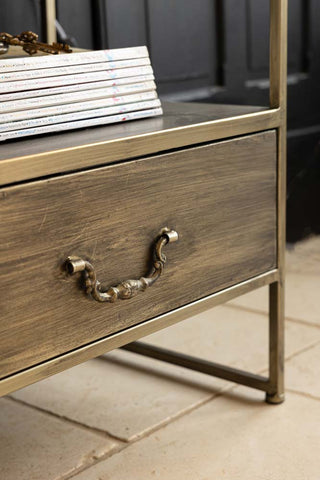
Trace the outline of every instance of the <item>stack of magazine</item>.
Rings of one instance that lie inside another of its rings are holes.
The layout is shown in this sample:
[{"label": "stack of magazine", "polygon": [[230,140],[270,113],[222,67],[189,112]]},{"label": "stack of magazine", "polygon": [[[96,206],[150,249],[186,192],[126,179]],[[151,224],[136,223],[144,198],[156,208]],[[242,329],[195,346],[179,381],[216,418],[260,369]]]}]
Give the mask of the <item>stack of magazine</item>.
[{"label": "stack of magazine", "polygon": [[0,141],[33,135],[64,131],[155,116],[162,114],[161,104],[157,95],[153,72],[146,46],[127,48],[27,58],[0,59]]}]

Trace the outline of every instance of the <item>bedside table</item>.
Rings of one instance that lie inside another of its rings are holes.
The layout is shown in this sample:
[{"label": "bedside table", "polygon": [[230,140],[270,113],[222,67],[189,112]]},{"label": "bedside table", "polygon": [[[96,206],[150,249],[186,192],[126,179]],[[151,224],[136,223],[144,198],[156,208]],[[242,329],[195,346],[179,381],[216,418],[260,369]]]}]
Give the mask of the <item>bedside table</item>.
[{"label": "bedside table", "polygon": [[[126,349],[265,391],[269,403],[283,402],[283,304],[285,196],[286,30],[286,2],[272,0],[271,37],[271,108],[242,106],[191,104],[164,104],[164,117],[2,144],[0,153],[1,205],[2,224],[1,247],[0,394],[5,394],[118,347]],[[270,372],[267,378],[137,342],[140,338],[263,285],[270,285]]]}]

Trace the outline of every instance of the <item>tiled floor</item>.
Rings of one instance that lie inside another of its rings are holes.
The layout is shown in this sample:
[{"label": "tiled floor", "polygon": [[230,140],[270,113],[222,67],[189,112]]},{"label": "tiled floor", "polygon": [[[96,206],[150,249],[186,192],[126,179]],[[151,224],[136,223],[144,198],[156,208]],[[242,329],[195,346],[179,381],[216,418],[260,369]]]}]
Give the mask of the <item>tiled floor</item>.
[{"label": "tiled floor", "polygon": [[[278,407],[264,404],[262,393],[203,375],[123,351],[112,352],[105,357],[91,361],[0,399],[0,480],[109,480],[146,480],[156,478],[167,480],[207,480],[211,479],[246,480],[320,480],[320,237],[315,237],[299,244],[287,253],[286,402]],[[267,365],[267,292],[264,288],[149,337],[150,342],[256,372],[265,372]]]}]

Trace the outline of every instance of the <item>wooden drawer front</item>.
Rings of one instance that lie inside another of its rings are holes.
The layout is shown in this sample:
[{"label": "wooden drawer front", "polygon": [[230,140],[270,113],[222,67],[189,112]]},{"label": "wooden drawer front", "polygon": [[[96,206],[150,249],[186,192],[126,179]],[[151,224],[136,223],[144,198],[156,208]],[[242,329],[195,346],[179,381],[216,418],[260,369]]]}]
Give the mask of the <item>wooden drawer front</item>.
[{"label": "wooden drawer front", "polygon": [[[276,266],[276,133],[271,131],[178,152],[8,188],[2,191],[1,270],[0,376],[7,375],[178,307],[271,269]],[[167,263],[163,276],[148,290],[127,301],[120,300],[113,304],[95,302],[80,289],[78,277],[69,277],[61,267],[68,255],[78,255],[88,260],[96,267],[98,278],[108,286],[130,278],[138,278],[147,272],[152,240],[164,225],[179,231],[179,241],[166,246]]]}]

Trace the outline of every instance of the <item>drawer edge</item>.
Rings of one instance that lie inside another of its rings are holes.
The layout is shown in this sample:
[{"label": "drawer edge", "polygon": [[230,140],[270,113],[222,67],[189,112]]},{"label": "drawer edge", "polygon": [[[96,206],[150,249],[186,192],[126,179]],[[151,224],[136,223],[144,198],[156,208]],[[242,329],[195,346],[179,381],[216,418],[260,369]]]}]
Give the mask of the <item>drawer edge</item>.
[{"label": "drawer edge", "polygon": [[274,269],[196,301],[171,311],[128,328],[122,331],[115,333],[54,358],[4,378],[0,382],[0,397],[8,394],[14,391],[41,380],[86,361],[144,337],[164,328],[171,326],[179,322],[204,311],[231,300],[236,297],[247,293],[253,290],[275,282],[279,280],[279,269]]}]

